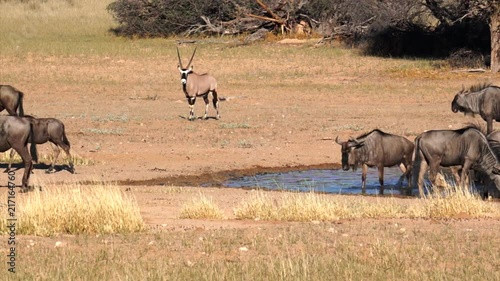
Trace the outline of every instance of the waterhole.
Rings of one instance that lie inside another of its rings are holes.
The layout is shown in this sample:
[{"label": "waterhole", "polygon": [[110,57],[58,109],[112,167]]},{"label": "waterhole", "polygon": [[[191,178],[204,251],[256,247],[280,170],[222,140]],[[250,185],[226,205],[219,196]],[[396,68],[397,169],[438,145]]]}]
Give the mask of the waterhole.
[{"label": "waterhole", "polygon": [[[354,172],[352,170],[346,171],[339,169],[315,169],[309,170],[269,173],[259,173],[255,175],[231,178],[222,184],[229,187],[257,187],[267,189],[278,190],[312,191],[319,192],[345,194],[357,194],[361,193],[361,168]],[[398,167],[384,168],[384,194],[401,194],[400,190],[396,185],[402,173]],[[379,188],[378,170],[375,168],[369,168],[367,173],[366,194],[378,194]],[[407,183],[405,179],[403,186],[406,187]]]}]

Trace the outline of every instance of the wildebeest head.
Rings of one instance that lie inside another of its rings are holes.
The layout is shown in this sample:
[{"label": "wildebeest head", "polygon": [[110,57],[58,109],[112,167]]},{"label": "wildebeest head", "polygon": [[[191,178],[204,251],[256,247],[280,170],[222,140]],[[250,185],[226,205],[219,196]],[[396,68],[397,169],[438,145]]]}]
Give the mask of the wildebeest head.
[{"label": "wildebeest head", "polygon": [[189,74],[193,72],[191,64],[192,61],[196,52],[196,47],[186,67],[184,68],[182,64],[182,61],[180,55],[179,50],[177,47],[178,61],[179,59],[178,70],[180,71],[181,75],[181,83],[184,85],[188,84],[187,83],[187,78]]},{"label": "wildebeest head", "polygon": [[364,145],[364,143],[362,140],[361,142],[351,137],[348,141],[343,142],[339,141],[338,136],[335,140],[341,147],[341,153],[342,157],[341,159],[342,169],[345,171],[349,170],[351,167],[353,171],[356,171],[358,166],[357,159],[357,154],[356,150]]},{"label": "wildebeest head", "polygon": [[474,115],[465,97],[468,92],[469,94],[469,91],[462,88],[462,90],[456,94],[451,104],[451,109],[453,113],[462,112],[467,115],[471,114]]}]

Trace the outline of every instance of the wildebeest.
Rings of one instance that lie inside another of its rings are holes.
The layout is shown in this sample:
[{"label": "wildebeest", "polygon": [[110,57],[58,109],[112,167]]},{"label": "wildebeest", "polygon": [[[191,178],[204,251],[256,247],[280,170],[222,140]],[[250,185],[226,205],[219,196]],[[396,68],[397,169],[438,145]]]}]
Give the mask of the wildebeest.
[{"label": "wildebeest", "polygon": [[0,116],[0,152],[4,152],[11,148],[15,150],[21,157],[24,163],[24,172],[22,180],[22,185],[23,191],[27,191],[28,187],[29,179],[33,165],[32,160],[37,161],[37,156],[36,145],[31,137],[31,148],[29,152],[27,147],[28,141],[33,132],[32,125],[28,120],[15,116]]},{"label": "wildebeest", "polygon": [[414,144],[410,141],[403,137],[383,132],[377,128],[375,130],[344,142],[339,141],[337,136],[336,141],[341,146],[342,160],[342,168],[347,171],[350,167],[355,171],[358,165],[362,164],[362,193],[366,193],[366,176],[368,167],[378,167],[380,188],[379,193],[383,195],[384,187],[384,167],[392,167],[398,164],[403,173],[399,180],[398,185],[402,184],[405,176],[408,181],[408,185],[411,186],[410,182]]},{"label": "wildebeest", "polygon": [[486,138],[476,127],[471,126],[456,130],[433,130],[425,132],[415,138],[415,158],[414,162],[415,166],[414,171],[418,176],[418,185],[420,197],[424,195],[423,186],[423,177],[429,166],[429,178],[434,185],[440,167],[444,167],[461,166],[459,185],[464,186],[465,185],[470,168],[481,172],[486,175],[500,188],[500,171],[497,165],[497,159]]},{"label": "wildebeest", "polygon": [[[20,91],[13,87],[9,85],[0,85],[0,111],[6,109],[9,115],[16,116],[24,116],[23,105],[23,98],[24,94]],[[15,112],[18,111],[18,113]]]},{"label": "wildebeest", "polygon": [[[65,127],[62,121],[54,118],[36,118],[27,114],[26,116],[22,117],[29,121],[33,127],[33,131],[32,140],[37,144],[43,144],[47,142],[51,142],[54,146],[54,156],[52,160],[51,166],[46,170],[46,173],[53,173],[55,170],[55,163],[60,153],[60,147],[64,150],[69,160],[69,167],[68,171],[74,174],[74,170],[73,159],[70,153],[70,144],[65,133]],[[11,160],[13,155],[14,151],[13,149],[11,152]],[[8,168],[10,171],[11,165],[10,161]]]},{"label": "wildebeest", "polygon": [[496,86],[492,86],[491,84],[479,84],[471,87],[467,90],[463,89],[458,93],[455,96],[451,104],[451,110],[455,113],[459,111],[467,115],[479,114],[487,123],[487,134],[490,134],[493,130],[493,120],[500,121],[500,88]]},{"label": "wildebeest", "polygon": [[205,113],[203,119],[207,119],[209,103],[208,95],[212,93],[213,101],[213,105],[217,112],[216,119],[220,119],[219,110],[219,106],[218,104],[219,100],[223,100],[223,98],[218,98],[217,93],[217,82],[215,78],[208,74],[198,74],[193,72],[191,63],[196,52],[196,47],[186,67],[183,67],[179,51],[177,47],[178,60],[179,58],[178,70],[180,70],[182,87],[190,107],[190,111],[189,120],[194,120],[194,105],[197,97],[203,97],[205,104]]}]

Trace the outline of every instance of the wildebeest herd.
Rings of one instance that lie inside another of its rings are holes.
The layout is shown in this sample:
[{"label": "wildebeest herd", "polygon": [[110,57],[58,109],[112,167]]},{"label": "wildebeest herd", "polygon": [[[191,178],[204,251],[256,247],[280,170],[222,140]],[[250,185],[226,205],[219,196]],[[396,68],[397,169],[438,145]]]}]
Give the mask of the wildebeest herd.
[{"label": "wildebeest herd", "polygon": [[498,196],[500,189],[500,131],[493,132],[492,120],[500,121],[500,87],[487,84],[477,84],[466,90],[462,89],[454,98],[451,104],[451,110],[455,113],[460,111],[467,115],[479,114],[487,123],[487,136],[482,132],[480,126],[471,125],[455,130],[432,130],[424,132],[416,137],[414,143],[401,136],[389,134],[377,129],[356,138],[351,137],[348,141],[341,142],[336,137],[336,142],[341,145],[342,161],[342,168],[347,171],[351,167],[354,171],[358,165],[362,165],[362,192],[365,192],[366,173],[368,167],[377,167],[379,172],[380,194],[383,194],[384,186],[384,167],[399,165],[403,173],[397,185],[401,185],[405,176],[408,180],[408,190],[411,194],[412,188],[417,184],[420,196],[424,196],[424,174],[429,170],[429,179],[433,185],[436,185],[436,179],[441,167],[450,167],[455,177],[456,183],[461,186],[465,186],[468,181],[469,170],[474,170],[484,181],[494,185],[496,189],[485,189],[491,195]]},{"label": "wildebeest herd", "polygon": [[[24,172],[22,180],[22,191],[27,192],[30,174],[33,168],[33,161],[38,162],[38,157],[36,148],[36,144],[42,144],[48,142],[54,143],[55,154],[51,165],[46,172],[50,173],[54,172],[55,166],[55,162],[59,154],[59,147],[63,148],[67,155],[70,162],[68,170],[72,173],[74,173],[73,161],[69,151],[70,149],[70,144],[66,136],[64,125],[60,120],[53,118],[36,118],[32,116],[24,115],[23,104],[24,93],[9,85],[0,85],[0,111],[7,110],[10,116],[0,116],[0,152],[4,152],[12,148],[11,159],[15,150],[19,154],[24,164]],[[12,169],[10,161],[7,170]],[[32,144],[28,151],[28,143]]]}]

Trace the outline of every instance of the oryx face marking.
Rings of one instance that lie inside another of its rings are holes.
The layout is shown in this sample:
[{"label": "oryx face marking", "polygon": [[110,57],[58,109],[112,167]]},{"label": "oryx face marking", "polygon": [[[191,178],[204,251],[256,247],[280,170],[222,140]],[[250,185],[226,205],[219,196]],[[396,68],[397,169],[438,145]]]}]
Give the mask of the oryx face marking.
[{"label": "oryx face marking", "polygon": [[181,76],[181,78],[180,80],[182,85],[186,85],[187,83],[188,76],[191,72],[192,74],[192,68],[187,69],[183,69],[179,66],[178,68],[180,72]]}]

